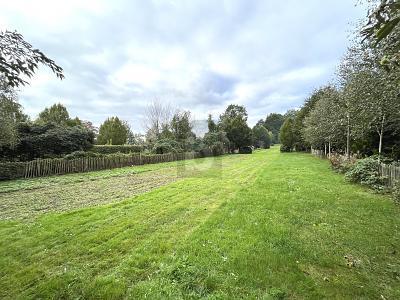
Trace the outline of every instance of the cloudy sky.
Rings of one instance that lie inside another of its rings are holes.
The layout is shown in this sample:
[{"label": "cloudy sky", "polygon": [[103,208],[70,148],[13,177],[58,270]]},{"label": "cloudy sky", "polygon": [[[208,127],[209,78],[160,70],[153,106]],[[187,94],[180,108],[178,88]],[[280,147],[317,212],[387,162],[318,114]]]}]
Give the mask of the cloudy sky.
[{"label": "cloudy sky", "polygon": [[128,121],[136,131],[141,131],[144,109],[154,99],[172,104],[178,108],[192,111],[194,119],[205,119],[210,112],[216,117],[231,103],[246,105],[250,126],[271,112],[284,112],[288,109],[298,107],[313,88],[332,80],[335,68],[348,45],[348,38],[356,21],[367,16],[362,7],[355,7],[355,0],[288,0],[284,1],[268,0],[119,0],[19,1],[0,0],[0,29],[16,30],[24,35],[25,39],[48,55],[64,68],[66,79],[61,81],[43,66],[30,85],[20,89],[20,101],[28,114],[34,117],[45,107],[59,101],[66,105],[71,115],[90,120],[97,126],[109,116],[116,115]]}]

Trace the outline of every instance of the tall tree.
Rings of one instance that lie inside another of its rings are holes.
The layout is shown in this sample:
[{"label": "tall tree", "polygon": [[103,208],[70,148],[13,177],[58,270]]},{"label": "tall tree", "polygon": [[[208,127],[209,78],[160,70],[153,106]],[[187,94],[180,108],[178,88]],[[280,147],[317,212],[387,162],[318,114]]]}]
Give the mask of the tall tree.
[{"label": "tall tree", "polygon": [[242,147],[251,145],[252,136],[252,132],[247,123],[247,112],[244,106],[235,105],[231,104],[227,108],[225,112],[221,115],[218,126],[222,131],[226,132],[228,138],[230,142],[230,150],[232,151]]},{"label": "tall tree", "polygon": [[99,134],[97,138],[97,143],[101,145],[107,144],[110,145],[122,145],[126,143],[128,135],[128,130],[123,121],[122,121],[117,117],[111,117],[104,121],[99,130]]},{"label": "tall tree", "polygon": [[160,138],[160,133],[161,135],[162,130],[169,126],[173,116],[173,108],[168,104],[163,103],[157,99],[151,103],[147,108],[145,112],[143,123],[144,127],[146,130],[146,138],[149,143],[153,143]]},{"label": "tall tree", "polygon": [[271,113],[266,117],[264,125],[268,130],[272,132],[273,136],[273,138],[272,143],[277,144],[275,143],[279,143],[279,135],[280,129],[285,120],[284,116],[282,114],[276,113]]},{"label": "tall tree", "polygon": [[47,123],[56,123],[54,124],[66,126],[67,125],[69,120],[70,120],[69,114],[65,106],[60,103],[58,103],[53,105],[49,108],[45,108],[39,115],[37,122],[46,124]]},{"label": "tall tree", "polygon": [[315,148],[325,148],[326,144],[328,147],[328,154],[330,155],[333,145],[340,146],[342,145],[345,138],[345,124],[343,124],[343,111],[341,108],[341,97],[340,92],[333,87],[324,88],[324,93],[321,93],[318,101],[305,119],[302,131],[305,141]]},{"label": "tall tree", "polygon": [[217,129],[217,124],[215,122],[212,118],[212,116],[210,113],[208,116],[207,122],[208,128],[208,132],[216,132],[218,128]]},{"label": "tall tree", "polygon": [[280,134],[281,150],[283,151],[287,151],[289,152],[293,150],[295,142],[294,123],[294,122],[292,118],[287,118],[283,124],[280,130]]},{"label": "tall tree", "polygon": [[269,131],[262,125],[257,125],[252,128],[253,141],[253,145],[257,148],[262,148],[266,149],[270,148],[271,142],[271,136]]},{"label": "tall tree", "polygon": [[18,102],[17,94],[12,88],[5,83],[5,81],[0,79],[0,146],[11,145],[11,146],[16,144],[18,140],[17,123],[26,121],[29,118],[23,114],[21,106]]},{"label": "tall tree", "polygon": [[184,151],[189,151],[192,144],[193,144],[195,136],[192,131],[193,128],[191,120],[190,111],[184,111],[175,113],[171,121],[170,127],[174,140],[179,143]]}]

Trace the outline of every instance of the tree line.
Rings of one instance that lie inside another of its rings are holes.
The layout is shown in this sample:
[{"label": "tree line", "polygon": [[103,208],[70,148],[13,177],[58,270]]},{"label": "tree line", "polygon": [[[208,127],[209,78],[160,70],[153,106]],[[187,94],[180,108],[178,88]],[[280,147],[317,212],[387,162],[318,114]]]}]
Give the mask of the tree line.
[{"label": "tree line", "polygon": [[325,149],[328,154],[333,151],[344,153],[349,157],[353,153],[363,156],[369,156],[375,154],[380,156],[384,155],[396,159],[400,159],[400,88],[399,47],[400,29],[398,25],[400,7],[396,1],[382,1],[376,9],[371,11],[367,25],[357,30],[352,45],[349,49],[339,65],[336,78],[333,82],[317,89],[306,99],[302,107],[287,117],[280,131],[280,136],[282,143],[281,151],[305,151],[313,147],[317,149]]},{"label": "tree line", "polygon": [[[161,154],[173,152],[177,153],[194,151],[198,152],[207,151],[217,155],[229,152],[251,152],[250,146],[257,148],[269,148],[271,144],[278,142],[278,132],[285,116],[273,113],[264,120],[260,120],[252,129],[247,124],[248,115],[245,107],[238,105],[229,105],[216,121],[210,114],[207,121],[208,132],[201,136],[196,136],[190,111],[180,111],[158,101],[151,103],[146,110],[144,124],[145,134],[134,133],[128,122],[115,116],[107,118],[98,128],[89,121],[71,117],[66,107],[59,102],[44,109],[35,120],[31,120],[24,112],[18,101],[17,92],[3,82],[0,91],[0,105],[1,111],[6,117],[0,125],[1,129],[0,142],[0,159],[4,161],[27,161],[39,158],[49,158],[67,156],[72,153],[88,151],[95,145],[135,145],[147,152]],[[120,147],[115,147],[115,151],[119,151]]]}]

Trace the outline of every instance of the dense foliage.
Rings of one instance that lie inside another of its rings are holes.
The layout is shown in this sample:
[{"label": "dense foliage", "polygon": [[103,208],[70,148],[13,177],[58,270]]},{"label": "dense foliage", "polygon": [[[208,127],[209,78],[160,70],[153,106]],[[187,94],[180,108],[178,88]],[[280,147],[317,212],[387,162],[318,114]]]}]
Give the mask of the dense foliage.
[{"label": "dense foliage", "polygon": [[256,148],[260,148],[269,149],[271,145],[273,134],[264,127],[264,125],[259,124],[255,126],[254,126],[252,130],[253,142],[253,146]]},{"label": "dense foliage", "polygon": [[283,124],[285,120],[285,118],[282,114],[276,113],[271,113],[266,117],[265,121],[261,120],[257,123],[264,126],[265,128],[271,132],[272,132],[272,144],[276,144],[279,143],[279,135],[280,129]]},{"label": "dense foliage", "polygon": [[53,123],[49,123],[44,125],[39,124],[21,123],[17,127],[18,137],[18,141],[15,146],[4,146],[0,148],[0,155],[1,160],[19,160],[23,161],[30,160],[37,158],[44,158],[59,157],[72,152],[77,151],[87,150],[92,147],[94,140],[94,134],[82,126],[66,127],[57,125]]},{"label": "dense foliage", "polygon": [[91,152],[101,154],[126,153],[124,154],[131,153],[136,153],[140,152],[144,150],[142,146],[136,145],[94,145],[90,150]]},{"label": "dense foliage", "polygon": [[281,128],[280,133],[281,151],[284,152],[289,152],[293,150],[294,148],[295,142],[294,123],[293,119],[289,117],[289,118],[286,119]]},{"label": "dense foliage", "polygon": [[[334,152],[346,154],[349,159],[353,152],[360,156],[369,156],[375,154],[382,156],[388,156],[396,160],[400,159],[400,68],[388,67],[388,64],[382,61],[382,57],[398,55],[393,45],[398,42],[399,30],[397,23],[399,19],[399,5],[397,1],[382,1],[378,8],[372,11],[369,23],[360,36],[358,31],[353,43],[339,65],[336,82],[330,85],[322,87],[314,91],[304,104],[302,108],[294,113],[293,121],[294,143],[293,148],[299,151],[309,150],[311,147],[324,150],[329,154]],[[284,148],[290,148],[291,144],[287,144]]]},{"label": "dense foliage", "polygon": [[218,126],[221,131],[226,132],[227,137],[230,141],[229,146],[231,152],[239,148],[251,145],[252,137],[252,132],[247,123],[247,119],[248,117],[247,112],[244,106],[235,105],[231,104],[227,108],[225,112],[221,115],[219,121]]},{"label": "dense foliage", "polygon": [[111,117],[104,121],[104,123],[100,126],[98,135],[97,140],[97,144],[102,145],[124,145],[127,141],[129,131],[126,125],[117,117]]},{"label": "dense foliage", "polygon": [[373,188],[376,190],[380,190],[384,188],[385,183],[385,179],[380,176],[379,171],[379,165],[380,163],[377,156],[372,156],[367,158],[359,160],[347,171],[345,175],[347,179],[348,179],[352,182],[359,183]]},{"label": "dense foliage", "polygon": [[16,144],[18,140],[17,125],[19,122],[23,122],[28,120],[27,116],[23,114],[21,105],[18,102],[18,98],[15,90],[8,86],[5,81],[0,76],[0,146],[12,146]]}]

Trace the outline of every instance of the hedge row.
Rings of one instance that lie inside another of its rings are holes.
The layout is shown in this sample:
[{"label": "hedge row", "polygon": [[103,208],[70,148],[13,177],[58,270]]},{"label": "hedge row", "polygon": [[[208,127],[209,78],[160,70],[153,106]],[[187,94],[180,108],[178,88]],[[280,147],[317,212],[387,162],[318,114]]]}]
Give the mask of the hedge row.
[{"label": "hedge row", "polygon": [[124,153],[126,154],[131,153],[138,153],[143,151],[144,150],[142,146],[134,145],[95,145],[89,150],[92,152],[101,154],[105,154]]},{"label": "hedge row", "polygon": [[24,175],[26,164],[25,162],[6,162],[4,163],[0,163],[0,180],[14,179],[24,177]]}]

